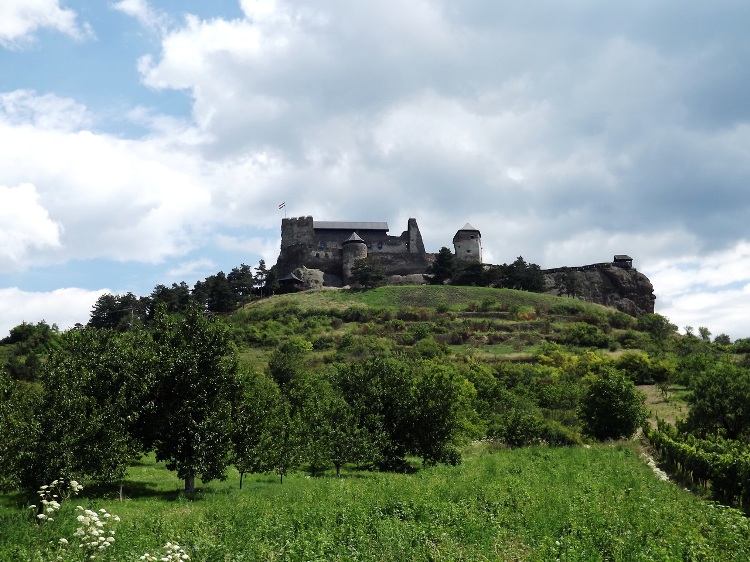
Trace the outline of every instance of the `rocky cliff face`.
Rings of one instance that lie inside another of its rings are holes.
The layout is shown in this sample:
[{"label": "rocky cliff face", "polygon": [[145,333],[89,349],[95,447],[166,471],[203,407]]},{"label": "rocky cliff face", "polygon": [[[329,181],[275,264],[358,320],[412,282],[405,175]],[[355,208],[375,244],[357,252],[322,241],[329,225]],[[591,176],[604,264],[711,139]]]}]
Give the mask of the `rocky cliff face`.
[{"label": "rocky cliff face", "polygon": [[654,312],[654,304],[655,298],[652,284],[646,276],[634,269],[629,269],[613,266],[607,267],[576,268],[550,273],[545,273],[545,278],[547,285],[547,293],[578,298],[582,300],[608,306],[634,316]]}]

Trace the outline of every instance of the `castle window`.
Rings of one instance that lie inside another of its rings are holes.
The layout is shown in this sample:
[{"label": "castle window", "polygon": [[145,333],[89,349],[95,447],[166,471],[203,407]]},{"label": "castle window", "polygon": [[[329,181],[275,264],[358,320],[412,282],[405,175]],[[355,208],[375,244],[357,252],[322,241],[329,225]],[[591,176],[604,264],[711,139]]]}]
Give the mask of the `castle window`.
[{"label": "castle window", "polygon": [[321,249],[325,248],[325,243],[324,241],[320,241],[319,244],[319,248]]},{"label": "castle window", "polygon": [[378,242],[377,245],[378,249],[382,249],[383,245],[382,242]]},{"label": "castle window", "polygon": [[317,257],[315,258],[319,258],[320,256],[319,252],[316,252],[315,256]]}]

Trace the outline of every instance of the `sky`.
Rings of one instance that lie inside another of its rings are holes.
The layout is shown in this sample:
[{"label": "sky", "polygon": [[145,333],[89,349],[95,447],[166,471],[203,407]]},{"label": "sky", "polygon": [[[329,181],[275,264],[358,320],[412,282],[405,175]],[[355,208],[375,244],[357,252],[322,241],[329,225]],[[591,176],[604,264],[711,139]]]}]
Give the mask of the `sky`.
[{"label": "sky", "polygon": [[750,4],[743,0],[596,2],[589,0],[427,0],[360,2],[341,0],[1,0],[0,5],[0,338],[22,321],[55,323],[62,329],[87,322],[93,304],[102,293],[148,295],[157,284],[193,283],[241,264],[276,263],[282,218],[311,215],[317,220],[386,221],[396,236],[416,217],[428,251],[438,252],[466,222],[481,230],[485,263],[511,263],[517,256],[546,268],[610,261],[614,254],[627,254],[654,285],[657,311],[681,328],[703,326],[736,339],[750,336]]}]

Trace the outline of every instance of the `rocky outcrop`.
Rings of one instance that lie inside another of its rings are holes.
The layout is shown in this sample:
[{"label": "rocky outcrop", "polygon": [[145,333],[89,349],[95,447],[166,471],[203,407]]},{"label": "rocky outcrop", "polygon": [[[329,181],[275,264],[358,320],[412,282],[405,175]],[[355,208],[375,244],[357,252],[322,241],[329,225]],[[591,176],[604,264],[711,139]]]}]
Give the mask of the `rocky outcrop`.
[{"label": "rocky outcrop", "polygon": [[632,268],[624,268],[609,264],[599,264],[595,267],[565,268],[551,272],[544,272],[547,286],[547,293],[564,296],[568,296],[614,308],[633,316],[654,312],[654,304],[655,298],[650,280],[643,274]]}]

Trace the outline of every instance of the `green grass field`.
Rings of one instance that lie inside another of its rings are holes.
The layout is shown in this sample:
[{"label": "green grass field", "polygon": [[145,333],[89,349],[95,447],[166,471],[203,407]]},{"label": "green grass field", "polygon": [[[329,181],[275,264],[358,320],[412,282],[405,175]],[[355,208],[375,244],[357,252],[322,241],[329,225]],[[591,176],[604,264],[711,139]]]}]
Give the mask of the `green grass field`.
[{"label": "green grass field", "polygon": [[458,467],[437,466],[409,475],[349,471],[340,480],[331,475],[311,479],[303,473],[290,474],[281,485],[275,476],[253,476],[239,490],[237,473],[230,474],[227,481],[200,486],[200,491],[190,500],[180,493],[182,483],[163,467],[148,459],[131,468],[124,484],[125,502],[118,501],[118,490],[85,489],[83,496],[65,502],[55,522],[45,525],[36,525],[19,495],[0,497],[0,561],[43,560],[34,553],[63,537],[71,538],[76,529],[75,504],[120,515],[115,544],[104,559],[130,562],[170,541],[178,541],[194,561],[470,560],[601,561],[750,560],[750,524],[739,512],[697,499],[674,484],[658,480],[639,457],[633,444],[594,446],[590,448],[536,448],[490,451],[488,445],[474,445]]}]

